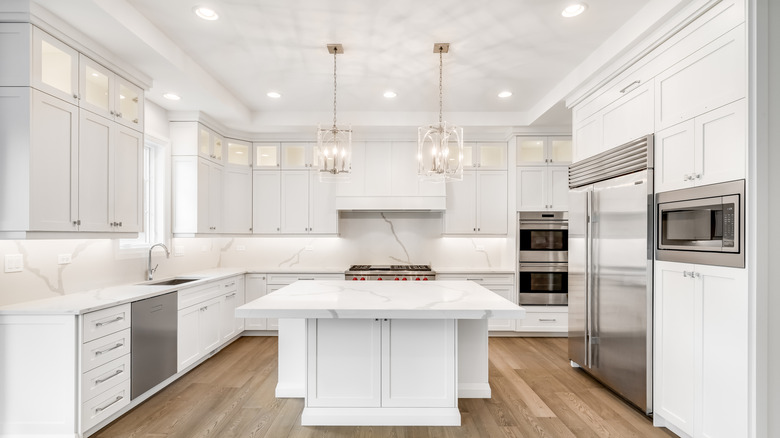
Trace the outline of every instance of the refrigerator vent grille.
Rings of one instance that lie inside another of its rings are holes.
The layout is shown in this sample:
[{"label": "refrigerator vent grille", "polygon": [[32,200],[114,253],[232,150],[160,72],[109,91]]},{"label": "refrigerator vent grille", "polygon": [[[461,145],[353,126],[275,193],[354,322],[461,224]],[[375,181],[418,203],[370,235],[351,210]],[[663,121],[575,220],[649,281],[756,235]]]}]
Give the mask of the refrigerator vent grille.
[{"label": "refrigerator vent grille", "polygon": [[653,134],[646,136],[609,150],[569,166],[569,187],[574,188],[590,184],[653,167]]}]

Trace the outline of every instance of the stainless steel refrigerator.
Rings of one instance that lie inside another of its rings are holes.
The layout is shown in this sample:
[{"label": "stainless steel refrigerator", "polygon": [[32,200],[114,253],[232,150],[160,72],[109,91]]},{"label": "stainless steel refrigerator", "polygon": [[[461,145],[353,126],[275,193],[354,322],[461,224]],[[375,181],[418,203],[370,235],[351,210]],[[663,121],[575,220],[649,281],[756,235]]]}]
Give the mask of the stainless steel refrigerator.
[{"label": "stainless steel refrigerator", "polygon": [[654,210],[653,167],[653,136],[649,135],[571,165],[569,171],[569,323],[568,352],[573,366],[578,365],[598,380],[648,414],[652,413],[652,337]]}]

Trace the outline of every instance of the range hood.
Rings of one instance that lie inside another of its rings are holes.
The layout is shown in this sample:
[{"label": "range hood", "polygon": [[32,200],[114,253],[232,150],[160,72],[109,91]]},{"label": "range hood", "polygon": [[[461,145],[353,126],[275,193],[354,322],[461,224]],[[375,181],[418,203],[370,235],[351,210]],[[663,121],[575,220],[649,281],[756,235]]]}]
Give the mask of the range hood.
[{"label": "range hood", "polygon": [[446,196],[336,196],[336,206],[338,211],[444,211],[446,208]]}]

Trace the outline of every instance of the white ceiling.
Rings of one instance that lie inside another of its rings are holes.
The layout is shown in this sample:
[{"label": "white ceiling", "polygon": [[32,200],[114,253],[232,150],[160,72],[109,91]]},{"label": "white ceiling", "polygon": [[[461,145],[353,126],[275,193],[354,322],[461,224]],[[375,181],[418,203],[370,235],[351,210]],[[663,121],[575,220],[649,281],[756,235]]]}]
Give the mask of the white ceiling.
[{"label": "white ceiling", "polygon": [[[550,92],[605,41],[651,0],[586,0],[589,7],[581,17],[565,19],[559,13],[569,1],[565,0],[244,0],[34,0],[99,44],[121,61],[154,79],[146,98],[171,111],[201,111],[229,128],[251,132],[271,131],[331,122],[333,106],[333,56],[327,52],[326,43],[342,43],[346,52],[338,56],[338,122],[361,126],[410,126],[435,121],[438,108],[438,55],[432,52],[434,42],[450,42],[450,52],[444,55],[444,120],[468,126],[570,125],[570,112],[559,103],[565,95],[550,101]],[[209,5],[221,15],[218,21],[204,21],[193,14],[195,5]],[[168,91],[183,97],[178,103],[161,98]],[[387,90],[394,90],[398,97],[388,100],[381,95]],[[514,92],[507,100],[496,97],[504,89]],[[282,94],[282,99],[271,99],[265,94],[273,90]]]}]

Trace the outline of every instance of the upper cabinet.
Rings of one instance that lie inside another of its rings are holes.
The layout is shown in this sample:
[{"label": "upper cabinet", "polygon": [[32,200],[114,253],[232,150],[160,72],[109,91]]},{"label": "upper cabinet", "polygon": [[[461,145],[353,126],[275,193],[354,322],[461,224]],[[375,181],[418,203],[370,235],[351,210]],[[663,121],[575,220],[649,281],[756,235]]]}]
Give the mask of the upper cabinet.
[{"label": "upper cabinet", "polygon": [[248,170],[252,168],[252,153],[253,147],[251,142],[229,138],[225,138],[224,142],[227,153],[225,164],[231,167]]},{"label": "upper cabinet", "polygon": [[82,54],[79,59],[80,107],[134,129],[143,130],[143,93],[141,89]]},{"label": "upper cabinet", "polygon": [[281,165],[280,143],[276,142],[256,142],[252,144],[253,148],[253,164],[252,166],[254,170],[278,170]]},{"label": "upper cabinet", "polygon": [[79,94],[79,53],[74,49],[36,27],[32,27],[32,86],[61,99],[71,103],[78,104]]},{"label": "upper cabinet", "polygon": [[518,211],[566,211],[568,207],[568,165],[572,160],[572,140],[570,136],[527,137],[521,135],[516,141],[517,153],[516,193],[517,199],[516,205]]},{"label": "upper cabinet", "polygon": [[507,147],[506,142],[464,142],[464,151],[463,166],[464,170],[475,169],[477,168],[485,170],[507,170]]},{"label": "upper cabinet", "polygon": [[223,165],[225,162],[224,158],[225,154],[225,139],[215,131],[204,125],[198,122],[192,121],[170,122],[170,132],[172,143],[172,155],[185,155],[190,156],[197,155],[217,165]]},{"label": "upper cabinet", "polygon": [[301,142],[295,143],[283,143],[281,146],[281,168],[287,170],[293,170],[308,169],[316,167],[316,143]]}]

